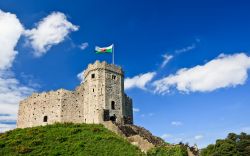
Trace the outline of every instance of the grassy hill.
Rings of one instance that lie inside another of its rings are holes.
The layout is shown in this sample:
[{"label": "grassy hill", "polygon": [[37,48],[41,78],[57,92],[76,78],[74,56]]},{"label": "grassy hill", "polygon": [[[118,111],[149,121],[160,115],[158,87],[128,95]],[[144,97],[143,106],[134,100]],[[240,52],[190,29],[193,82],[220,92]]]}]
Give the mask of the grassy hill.
[{"label": "grassy hill", "polygon": [[17,129],[1,134],[0,135],[0,155],[3,156],[28,155],[69,155],[83,155],[81,156],[104,155],[113,156],[122,155],[127,156],[144,155],[138,148],[130,144],[129,142],[106,129],[102,125],[86,124],[56,124],[52,125],[44,126],[22,129]]}]

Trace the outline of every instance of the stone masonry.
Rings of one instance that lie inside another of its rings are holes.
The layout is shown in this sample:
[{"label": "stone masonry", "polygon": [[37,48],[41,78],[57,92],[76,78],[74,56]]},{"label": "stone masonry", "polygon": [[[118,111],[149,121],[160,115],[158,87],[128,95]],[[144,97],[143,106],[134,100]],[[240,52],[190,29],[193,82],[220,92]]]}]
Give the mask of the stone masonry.
[{"label": "stone masonry", "polygon": [[45,93],[35,93],[26,99],[20,102],[18,115],[17,126],[19,128],[32,127],[42,125],[52,124],[56,122],[90,123],[102,124],[106,121],[112,121],[121,124],[133,124],[132,99],[127,96],[124,92],[124,73],[121,67],[103,62],[96,61],[94,64],[89,64],[87,69],[84,72],[84,81],[74,91],[70,91],[62,89]]}]

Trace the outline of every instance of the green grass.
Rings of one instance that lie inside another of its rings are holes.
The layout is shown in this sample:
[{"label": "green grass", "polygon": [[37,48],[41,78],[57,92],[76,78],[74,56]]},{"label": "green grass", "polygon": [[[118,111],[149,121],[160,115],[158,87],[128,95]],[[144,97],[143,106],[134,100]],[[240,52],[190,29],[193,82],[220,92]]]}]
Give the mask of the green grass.
[{"label": "green grass", "polygon": [[68,123],[66,124],[56,124],[52,125],[35,127],[31,128],[19,129],[12,130],[0,135],[0,155],[3,156],[28,155],[33,155],[37,156],[42,155],[50,156],[69,155],[93,156],[97,155],[110,156],[131,156],[144,155],[137,147],[132,145],[127,141],[121,137],[108,130],[101,125],[89,124],[72,124]]}]

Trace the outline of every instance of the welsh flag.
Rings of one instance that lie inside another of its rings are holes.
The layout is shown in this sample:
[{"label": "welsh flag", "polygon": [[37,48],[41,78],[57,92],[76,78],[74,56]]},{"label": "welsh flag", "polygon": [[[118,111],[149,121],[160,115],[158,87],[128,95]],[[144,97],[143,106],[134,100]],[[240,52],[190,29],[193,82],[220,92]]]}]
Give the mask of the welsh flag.
[{"label": "welsh flag", "polygon": [[95,49],[96,53],[112,53],[113,51],[113,44],[107,47],[100,47],[96,46]]}]

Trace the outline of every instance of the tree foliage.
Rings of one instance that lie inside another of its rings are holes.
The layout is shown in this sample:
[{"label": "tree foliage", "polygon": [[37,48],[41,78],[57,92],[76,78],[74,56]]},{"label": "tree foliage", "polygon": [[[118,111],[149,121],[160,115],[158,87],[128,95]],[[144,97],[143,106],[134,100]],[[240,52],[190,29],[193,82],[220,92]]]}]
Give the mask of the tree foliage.
[{"label": "tree foliage", "polygon": [[226,139],[218,139],[215,144],[208,145],[206,148],[202,149],[201,154],[201,156],[250,156],[250,135],[245,134],[247,133],[242,133],[238,135],[233,133],[229,133]]}]

